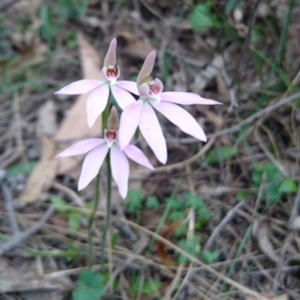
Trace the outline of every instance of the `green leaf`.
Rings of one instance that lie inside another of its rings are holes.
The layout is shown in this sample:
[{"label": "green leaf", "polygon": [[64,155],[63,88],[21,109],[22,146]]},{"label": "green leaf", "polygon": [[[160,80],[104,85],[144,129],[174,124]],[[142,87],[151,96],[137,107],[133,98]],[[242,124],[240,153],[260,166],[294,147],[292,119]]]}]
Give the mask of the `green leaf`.
[{"label": "green leaf", "polygon": [[218,261],[220,256],[220,252],[217,250],[212,251],[206,250],[204,250],[202,254],[202,261],[206,264],[210,264]]},{"label": "green leaf", "polygon": [[252,176],[251,176],[254,183],[256,187],[257,187],[261,185],[263,173],[263,169],[259,167],[255,169],[252,172]]},{"label": "green leaf", "polygon": [[28,161],[28,163],[21,162],[11,166],[8,168],[7,169],[7,173],[8,177],[14,178],[18,176],[19,175],[26,175],[30,173],[38,163],[37,161]]},{"label": "green leaf", "polygon": [[159,207],[159,202],[157,198],[158,197],[152,196],[148,196],[150,197],[147,197],[146,207],[149,208],[155,208]]},{"label": "green leaf", "polygon": [[113,231],[111,241],[111,248],[114,249],[117,243],[119,236],[119,231]]},{"label": "green leaf", "polygon": [[228,16],[231,14],[236,5],[237,0],[228,0],[225,6],[225,15]]},{"label": "green leaf", "polygon": [[267,182],[276,182],[278,183],[284,179],[283,175],[282,174],[276,165],[275,165],[271,163],[266,163],[264,167],[265,172],[266,174],[266,178]]},{"label": "green leaf", "polygon": [[64,213],[68,211],[67,210],[63,208],[66,207],[68,205],[66,201],[60,197],[56,196],[52,196],[50,199],[50,201],[55,208],[56,208],[58,212]]},{"label": "green leaf", "polygon": [[77,248],[73,246],[72,246],[68,248],[65,254],[65,257],[64,257],[67,263],[68,261],[68,263],[72,262],[75,257],[78,257],[78,252],[79,252]]},{"label": "green leaf", "polygon": [[217,147],[209,152],[205,160],[205,162],[209,164],[213,164],[218,162],[221,161],[225,161],[230,159],[236,155],[237,153],[237,149],[233,147],[227,146],[229,147],[226,146],[222,147]]},{"label": "green leaf", "polygon": [[208,2],[205,3],[196,5],[193,10],[189,16],[189,21],[195,31],[206,31],[207,29],[215,27],[217,23],[215,16],[212,13],[211,8],[211,4]]},{"label": "green leaf", "polygon": [[241,201],[245,199],[249,194],[249,192],[247,191],[239,191],[236,195],[235,197],[237,201]]},{"label": "green leaf", "polygon": [[[158,290],[162,287],[162,282],[158,280],[152,279],[154,280],[145,280],[142,287],[141,288],[141,294],[151,296],[156,294]],[[130,288],[134,295],[137,296],[139,292],[140,286],[140,280],[135,279],[137,280],[132,281]]]},{"label": "green leaf", "polygon": [[[187,223],[184,223],[184,222],[174,231],[173,235],[177,238],[180,239],[178,238],[182,238],[186,237],[186,235],[188,228],[186,227],[188,227]],[[183,218],[183,215],[182,216]]]},{"label": "green leaf", "polygon": [[167,198],[167,208],[171,210],[177,210],[181,209],[184,210],[185,208],[185,206],[183,202],[176,199],[169,198],[168,200]]},{"label": "green leaf", "polygon": [[[179,241],[178,246],[186,252],[192,256],[196,257],[200,252],[201,251],[200,242],[200,237],[194,237],[193,239],[187,240],[183,240],[183,239]],[[184,264],[189,260],[185,255],[181,254],[179,258],[180,263]]]},{"label": "green leaf", "polygon": [[156,293],[162,286],[162,282],[158,280],[146,280],[144,284],[142,290],[142,294],[147,295],[152,295]]},{"label": "green leaf", "polygon": [[95,205],[95,201],[93,200],[94,201],[90,201],[85,204],[85,208],[93,210],[93,209]]},{"label": "green leaf", "polygon": [[279,187],[279,192],[284,193],[297,193],[298,189],[297,185],[292,179],[288,178],[286,178],[281,184]]},{"label": "green leaf", "polygon": [[266,200],[272,202],[280,199],[281,193],[279,191],[279,186],[276,184],[269,184],[266,189],[265,194],[266,192]]},{"label": "green leaf", "polygon": [[68,218],[68,226],[71,231],[78,231],[80,227],[81,223],[82,216],[81,214],[71,213]]},{"label": "green leaf", "polygon": [[130,190],[128,193],[127,197],[127,201],[125,202],[127,206],[129,211],[132,212],[136,211],[141,209],[142,201],[144,197],[144,196],[141,191],[137,190]]},{"label": "green leaf", "polygon": [[183,217],[184,213],[183,211],[174,211],[170,213],[169,218],[171,221],[175,222],[179,220]]},{"label": "green leaf", "polygon": [[79,276],[78,285],[73,292],[72,295],[73,300],[98,300],[103,296],[104,292],[104,288],[103,277],[99,274],[92,270],[82,272]]},{"label": "green leaf", "polygon": [[197,220],[198,218],[196,225],[197,223],[197,229],[201,229],[205,223],[207,223],[211,217],[208,209],[203,199],[192,193],[185,193],[184,198],[187,201],[184,201],[188,204],[186,208],[190,207],[191,205],[194,209],[196,214]]}]

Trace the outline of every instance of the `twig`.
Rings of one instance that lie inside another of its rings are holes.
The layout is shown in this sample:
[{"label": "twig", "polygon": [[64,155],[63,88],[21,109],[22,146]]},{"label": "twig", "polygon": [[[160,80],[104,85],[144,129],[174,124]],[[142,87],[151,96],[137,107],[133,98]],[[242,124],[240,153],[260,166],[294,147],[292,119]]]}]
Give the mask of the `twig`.
[{"label": "twig", "polygon": [[70,197],[72,199],[73,199],[76,204],[81,207],[84,207],[85,205],[83,201],[79,195],[78,197],[78,194],[68,187],[56,181],[55,180],[52,184],[52,188],[53,187],[58,190],[64,193]]},{"label": "twig", "polygon": [[0,4],[0,11],[3,11],[7,9],[11,6],[20,1],[21,0],[2,0],[2,2]]},{"label": "twig", "polygon": [[42,217],[41,217],[40,221],[29,228],[25,231],[12,238],[10,241],[0,247],[0,256],[2,256],[5,252],[9,251],[17,246],[36,233],[52,215],[56,209],[52,206],[51,205]]},{"label": "twig", "polygon": [[213,144],[217,136],[217,133],[215,133],[209,141],[210,142],[206,143],[204,147],[196,154],[188,159],[178,163],[173,164],[166,166],[159,167],[155,169],[155,172],[164,172],[171,171],[175,169],[179,169],[189,165],[194,162],[196,161],[206,153],[210,148]]},{"label": "twig", "polygon": [[238,103],[236,98],[236,94],[235,87],[233,86],[231,86],[229,77],[226,70],[225,66],[224,65],[222,69],[221,67],[221,71],[222,77],[223,77],[227,87],[229,91],[230,101],[230,106],[229,106],[228,110],[230,113],[233,109],[238,107]]},{"label": "twig", "polygon": [[267,147],[262,140],[258,131],[261,122],[259,122],[255,129],[254,134],[255,137],[262,150],[263,150],[265,154],[272,163],[279,169],[282,174],[286,177],[288,176],[287,172],[282,164],[278,161],[276,159],[268,149]]},{"label": "twig", "polygon": [[219,224],[213,231],[208,240],[203,248],[203,250],[210,248],[215,238],[219,233],[222,229],[224,229],[225,224],[226,224],[231,221],[231,220],[234,216],[235,212],[241,208],[244,204],[244,201],[241,201],[241,202],[231,209]]},{"label": "twig", "polygon": [[[122,226],[116,226],[121,228],[118,228],[131,239],[129,240],[135,241],[136,239],[136,234],[131,230],[130,226],[127,225],[129,224],[122,224]],[[115,206],[116,212],[119,217],[126,218],[126,217],[123,211],[122,207],[118,202]]]},{"label": "twig", "polygon": [[[109,288],[108,287],[112,286],[112,285],[114,281],[120,273],[124,270],[131,264],[133,260],[134,262],[135,256],[129,256],[123,264],[116,268],[114,272],[110,275],[109,280],[106,285],[104,289],[105,291]],[[142,242],[141,243],[137,242],[138,246],[139,246],[135,254],[136,255],[138,255],[144,251],[147,244],[146,244]],[[127,224],[126,224],[127,226],[129,225]]]},{"label": "twig", "polygon": [[145,1],[141,0],[139,0],[152,14],[162,21],[165,21],[164,17],[161,16],[156,10],[152,8],[153,6],[148,5]]},{"label": "twig", "polygon": [[15,237],[19,235],[20,232],[17,220],[16,219],[14,209],[12,193],[11,192],[5,183],[2,182],[2,190],[4,197],[6,201],[6,206],[7,210],[10,220],[11,227],[13,230],[14,235]]},{"label": "twig", "polygon": [[89,255],[88,259],[89,263],[89,267],[91,267],[94,260],[93,245],[92,235],[93,233],[93,223],[95,218],[96,212],[98,208],[100,195],[99,196],[100,183],[100,179],[101,175],[100,170],[96,178],[95,193],[94,206],[92,211],[88,219],[88,237],[89,251]]},{"label": "twig", "polygon": [[254,25],[255,21],[256,11],[258,6],[261,1],[262,0],[257,0],[252,9],[251,13],[250,20],[248,28],[248,32],[244,43],[242,48],[240,56],[231,82],[230,87],[231,88],[234,86],[236,79],[238,75],[239,69],[242,62],[247,49],[251,39],[252,33],[252,29]]},{"label": "twig", "polygon": [[294,201],[293,207],[291,211],[291,214],[289,220],[290,224],[299,214],[299,212],[298,212],[300,205],[300,182],[298,185],[298,191]]}]

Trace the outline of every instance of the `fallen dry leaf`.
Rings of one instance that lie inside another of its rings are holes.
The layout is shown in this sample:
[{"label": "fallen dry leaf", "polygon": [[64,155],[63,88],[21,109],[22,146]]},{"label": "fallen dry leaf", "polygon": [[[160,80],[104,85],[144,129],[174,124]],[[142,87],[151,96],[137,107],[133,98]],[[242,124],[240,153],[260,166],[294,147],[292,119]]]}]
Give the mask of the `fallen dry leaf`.
[{"label": "fallen dry leaf", "polygon": [[277,296],[271,300],[288,300],[288,294],[282,294],[284,295]]},{"label": "fallen dry leaf", "polygon": [[[162,261],[165,265],[173,265],[174,263],[174,261],[172,257],[168,252],[164,243],[160,241],[157,241],[157,252]],[[166,239],[182,224],[183,220],[184,219],[180,219],[180,220],[169,225],[162,231],[161,236],[165,238]]]},{"label": "fallen dry leaf", "polygon": [[289,228],[295,230],[299,230],[300,228],[300,216],[298,216],[294,218],[289,225]]},{"label": "fallen dry leaf", "polygon": [[263,253],[267,255],[269,259],[276,263],[280,262],[279,261],[279,258],[274,250],[273,246],[270,240],[271,232],[270,233],[270,228],[266,220],[262,219],[263,220],[255,220],[253,226],[253,231],[252,229],[253,236],[257,239],[259,246]]},{"label": "fallen dry leaf", "polygon": [[[36,260],[30,259],[20,261],[17,265],[9,265],[5,259],[0,258],[0,289],[1,293],[13,293],[18,292],[21,298],[26,299],[37,299],[41,300],[45,299],[50,300],[56,300],[65,299],[67,290],[71,289],[75,286],[68,277],[64,277],[54,278],[41,276],[38,271]],[[53,264],[47,264],[47,273],[58,271],[53,266]]]},{"label": "fallen dry leaf", "polygon": [[20,205],[22,206],[26,204],[34,202],[39,199],[43,192],[47,191],[52,184],[57,172],[58,163],[57,159],[53,158],[55,149],[55,142],[50,138],[45,135],[42,139],[42,146],[41,159],[30,175],[27,182],[25,190],[21,194],[18,199]]},{"label": "fallen dry leaf", "polygon": [[[275,296],[275,297],[269,293],[263,293],[262,296],[267,298],[271,300],[287,300],[289,299],[287,294],[284,294],[279,296]],[[254,296],[247,295],[245,298],[245,300],[258,300],[260,299]]]},{"label": "fallen dry leaf", "polygon": [[52,99],[50,99],[40,108],[38,113],[37,134],[39,136],[44,136],[42,135],[52,136],[56,133],[57,129],[56,112],[55,105]]},{"label": "fallen dry leaf", "polygon": [[128,52],[134,56],[144,59],[154,48],[149,44],[148,44],[143,40],[130,32],[124,31],[120,33],[119,32],[118,36],[124,38],[126,43],[124,47]]},{"label": "fallen dry leaf", "polygon": [[[97,119],[94,126],[91,128],[88,127],[86,117],[86,101],[88,94],[84,94],[79,96],[75,103],[71,108],[67,116],[62,123],[60,128],[55,136],[55,140],[59,142],[74,140],[91,137],[100,136],[101,132],[101,118]],[[85,40],[85,38],[80,34],[77,35],[79,44],[82,69],[84,78],[95,79],[103,79],[100,68],[101,60],[97,52],[93,46]],[[80,158],[76,157],[74,158],[76,159],[70,158],[59,159],[59,165],[58,174],[67,174],[76,167]],[[64,146],[59,148],[59,150],[66,148],[66,143]]]}]

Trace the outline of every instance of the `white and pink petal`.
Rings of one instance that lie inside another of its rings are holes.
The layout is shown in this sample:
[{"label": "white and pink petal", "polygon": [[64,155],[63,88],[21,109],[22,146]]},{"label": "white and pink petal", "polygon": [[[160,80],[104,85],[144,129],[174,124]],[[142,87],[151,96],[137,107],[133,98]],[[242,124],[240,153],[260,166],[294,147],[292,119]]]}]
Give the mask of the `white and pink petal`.
[{"label": "white and pink petal", "polygon": [[195,93],[179,92],[165,92],[161,93],[161,100],[166,102],[170,102],[183,105],[191,105],[195,104],[202,105],[218,105],[223,104],[214,100],[204,98]]},{"label": "white and pink petal", "polygon": [[79,191],[86,187],[92,180],[92,179],[96,177],[98,173],[109,150],[106,143],[105,143],[90,151],[86,156],[83,162],[82,169],[78,184],[78,189]]},{"label": "white and pink petal", "polygon": [[130,92],[136,95],[140,95],[139,94],[136,82],[130,81],[125,81],[119,80],[121,81],[117,81],[116,84],[117,85],[121,88]]},{"label": "white and pink petal", "polygon": [[119,142],[121,149],[125,148],[130,142],[139,124],[142,110],[143,108],[143,100],[139,100],[135,102],[126,107],[126,109],[122,112],[120,120],[119,135]]},{"label": "white and pink petal", "polygon": [[163,134],[162,130],[156,115],[153,109],[147,101],[144,101],[142,113],[140,118],[139,127],[142,134],[145,139],[157,158],[161,163],[165,164],[167,160],[167,152],[166,141]]},{"label": "white and pink petal", "polygon": [[84,154],[99,146],[104,143],[106,142],[104,141],[106,140],[97,138],[99,139],[94,138],[96,139],[88,139],[80,141],[76,143],[75,143],[58,154],[56,157],[67,157],[79,155]]},{"label": "white and pink petal", "polygon": [[87,99],[86,105],[87,111],[87,122],[89,127],[92,127],[98,117],[101,115],[105,108],[107,104],[109,96],[109,84],[105,83],[91,92]]},{"label": "white and pink petal", "polygon": [[129,105],[135,102],[136,102],[135,98],[127,91],[117,85],[112,85],[111,88],[112,93],[115,99],[122,110],[123,110]]},{"label": "white and pink petal", "polygon": [[83,79],[83,80],[76,81],[64,87],[55,93],[56,94],[62,94],[71,95],[84,94],[96,88],[104,83],[104,81],[87,79]]},{"label": "white and pink petal", "polygon": [[137,147],[135,145],[129,144],[128,146],[123,149],[123,150],[128,157],[132,160],[139,164],[148,168],[152,170],[156,170],[154,168],[148,159],[142,151]]},{"label": "white and pink petal", "polygon": [[202,128],[201,127],[191,114],[176,104],[164,102],[160,102],[159,104],[153,104],[153,107],[158,111],[163,114],[166,118],[174,124],[178,126],[182,131],[202,141],[207,141],[207,138]]},{"label": "white and pink petal", "polygon": [[125,155],[116,144],[111,148],[110,153],[110,157],[112,176],[116,182],[119,190],[119,192],[123,199],[125,199],[128,191],[129,168],[129,163]]}]

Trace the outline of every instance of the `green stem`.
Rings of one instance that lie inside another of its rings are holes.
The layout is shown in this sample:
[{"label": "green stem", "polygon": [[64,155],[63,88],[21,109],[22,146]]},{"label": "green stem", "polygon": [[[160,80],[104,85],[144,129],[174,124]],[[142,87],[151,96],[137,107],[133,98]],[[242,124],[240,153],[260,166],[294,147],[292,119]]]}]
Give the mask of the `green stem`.
[{"label": "green stem", "polygon": [[104,255],[105,243],[107,234],[110,224],[111,203],[111,177],[112,179],[111,172],[111,168],[110,157],[108,154],[106,158],[107,172],[107,209],[105,226],[104,231],[102,236],[101,247],[101,263],[103,267],[104,261]]},{"label": "green stem", "polygon": [[[110,155],[109,153],[106,157],[107,173],[107,211],[105,228],[102,236],[101,243],[101,258],[100,256],[101,262],[101,268],[103,271],[104,261],[104,253],[106,237],[109,226],[110,218],[110,213],[111,207],[110,209],[111,203],[111,170],[110,159]],[[108,120],[110,112],[110,105],[107,105],[102,115],[102,122],[103,134],[104,136],[104,131],[108,126]]]},{"label": "green stem", "polygon": [[[92,236],[93,232],[92,228],[97,209],[98,209],[100,194],[99,196],[100,182],[100,169],[98,174],[96,178],[95,194],[95,198],[94,205],[92,212],[89,217],[88,224],[88,232],[89,254],[89,267],[91,267],[94,261],[93,244]],[[104,137],[104,131],[107,127],[107,123],[109,115],[110,110],[110,106],[108,104],[102,114],[102,134]],[[108,174],[108,181],[110,184],[108,191],[109,199],[109,207],[110,205],[111,183],[111,176],[112,175]],[[101,261],[102,259],[104,250],[104,246],[102,241],[101,256]],[[105,241],[105,237],[104,235],[104,239]],[[109,157],[108,155],[107,158]]]},{"label": "green stem", "polygon": [[97,208],[98,208],[100,195],[99,196],[100,180],[100,170],[96,178],[95,197],[94,201],[94,205],[93,210],[89,217],[88,222],[88,234],[89,252],[89,267],[91,267],[93,263],[94,259],[93,249],[93,245],[92,236],[93,232],[92,228],[96,212]]}]

